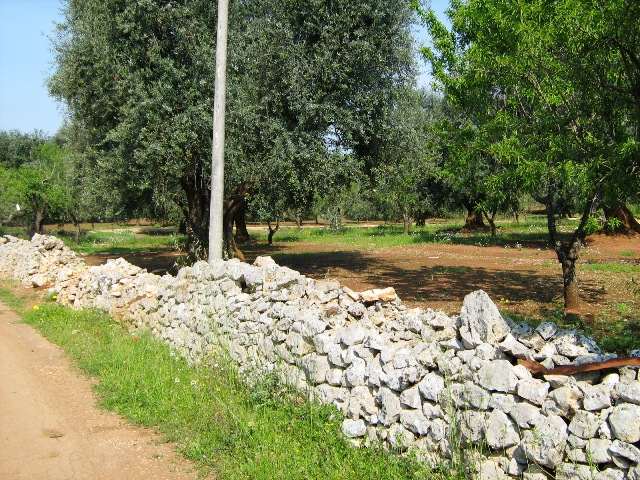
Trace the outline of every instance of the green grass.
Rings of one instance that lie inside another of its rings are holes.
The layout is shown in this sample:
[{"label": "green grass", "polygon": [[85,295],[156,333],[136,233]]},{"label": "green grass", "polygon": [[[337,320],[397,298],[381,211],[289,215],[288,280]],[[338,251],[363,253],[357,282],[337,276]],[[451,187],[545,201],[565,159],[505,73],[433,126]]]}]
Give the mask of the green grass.
[{"label": "green grass", "polygon": [[14,280],[4,280],[1,282],[9,288],[0,287],[0,302],[9,308],[19,313],[23,312],[27,298],[27,295],[20,295],[16,293],[16,289],[18,282]]},{"label": "green grass", "polygon": [[24,239],[29,239],[29,229],[24,227],[16,227],[4,226],[0,225],[0,236],[9,235],[19,238]]},{"label": "green grass", "polygon": [[125,254],[137,251],[147,251],[151,252],[172,249],[176,249],[185,242],[185,236],[169,232],[165,234],[159,234],[160,230],[156,230],[151,234],[138,235],[127,229],[112,231],[89,231],[81,233],[79,244],[76,244],[74,237],[67,232],[61,237],[67,246],[79,253],[92,254],[100,253],[121,254]]},{"label": "green grass", "polygon": [[617,273],[636,273],[640,272],[640,265],[634,265],[618,263],[594,263],[592,264],[586,264],[582,266],[585,270],[598,271],[610,272]]},{"label": "green grass", "polygon": [[635,252],[627,251],[621,251],[620,253],[619,251],[619,256],[624,257],[633,257],[637,254]]},{"label": "green grass", "polygon": [[427,479],[466,478],[461,474],[430,470],[410,458],[391,455],[379,450],[353,448],[340,434],[341,416],[332,407],[306,401],[271,376],[251,387],[238,380],[238,373],[220,352],[210,352],[210,367],[190,365],[175,355],[164,345],[143,332],[130,333],[104,315],[94,311],[74,311],[46,301],[24,314],[24,320],[39,329],[47,338],[63,347],[86,373],[99,379],[96,389],[101,406],[117,412],[133,423],[155,428],[169,441],[177,444],[180,452],[197,464],[203,473],[226,479],[317,479]]},{"label": "green grass", "polygon": [[[544,245],[549,241],[545,223],[537,220],[524,223],[506,223],[496,236],[492,237],[489,232],[466,233],[460,232],[461,222],[453,220],[447,223],[412,228],[409,235],[404,235],[402,225],[383,225],[372,227],[347,226],[336,232],[324,227],[307,227],[300,229],[293,227],[281,228],[273,239],[275,244],[281,243],[302,242],[313,244],[329,244],[341,248],[355,248],[368,250],[382,248],[420,244],[451,244],[489,246],[504,246],[518,248],[518,245],[529,244]],[[566,236],[572,231],[573,223],[567,222],[560,230]],[[253,238],[261,242],[266,242],[267,233],[254,233]]]}]

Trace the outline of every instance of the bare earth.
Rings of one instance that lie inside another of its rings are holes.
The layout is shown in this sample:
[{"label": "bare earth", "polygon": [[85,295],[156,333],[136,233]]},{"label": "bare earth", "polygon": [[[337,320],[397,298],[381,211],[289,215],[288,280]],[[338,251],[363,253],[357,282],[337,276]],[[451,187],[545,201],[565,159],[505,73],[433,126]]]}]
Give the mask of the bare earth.
[{"label": "bare earth", "polygon": [[[545,242],[523,242],[519,246],[515,242],[507,247],[449,244],[417,244],[379,249],[298,242],[279,242],[277,232],[272,247],[260,242],[242,245],[247,261],[251,262],[259,255],[271,255],[278,264],[292,268],[312,278],[334,278],[355,291],[393,286],[405,304],[443,310],[449,314],[458,312],[466,295],[477,289],[485,290],[501,309],[536,318],[544,317],[562,306],[562,272],[555,253]],[[578,279],[582,304],[580,311],[574,312],[587,320],[597,316],[617,302],[623,302],[632,308],[640,308],[640,275],[609,271],[589,270],[583,266],[588,263],[595,264],[611,263],[640,265],[640,237],[611,237],[597,234],[589,237],[586,246],[581,250],[578,265]],[[181,254],[174,252],[137,252],[127,255],[100,254],[83,257],[89,265],[100,265],[108,259],[122,256],[131,263],[150,270],[165,269],[174,273]]]},{"label": "bare earth", "polygon": [[127,425],[119,416],[96,409],[90,380],[78,374],[60,349],[44,339],[30,326],[18,323],[18,316],[0,304],[0,442],[0,480],[115,480],[194,480],[196,476],[191,467],[175,453],[171,445],[160,443],[158,436],[147,430]]}]

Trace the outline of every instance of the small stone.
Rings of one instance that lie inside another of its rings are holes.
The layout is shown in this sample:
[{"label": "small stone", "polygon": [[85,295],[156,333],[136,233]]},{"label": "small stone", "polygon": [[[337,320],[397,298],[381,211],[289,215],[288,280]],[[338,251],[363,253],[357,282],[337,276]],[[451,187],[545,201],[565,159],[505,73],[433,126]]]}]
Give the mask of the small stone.
[{"label": "small stone", "polygon": [[358,344],[361,344],[364,340],[367,333],[365,329],[357,323],[354,323],[343,329],[339,338],[339,339],[342,344],[346,346],[350,346]]},{"label": "small stone", "polygon": [[489,408],[500,410],[508,415],[516,404],[514,397],[512,395],[497,393],[493,393],[489,402]]},{"label": "small stone", "polygon": [[402,409],[399,397],[399,394],[386,387],[381,387],[377,396],[380,406],[380,410],[378,417],[381,423],[386,426],[390,426],[398,420]]},{"label": "small stone", "polygon": [[640,450],[636,447],[628,443],[623,442],[618,440],[614,440],[609,448],[611,454],[623,457],[629,459],[633,463],[640,463]]},{"label": "small stone", "polygon": [[518,383],[517,390],[517,394],[521,397],[537,405],[541,405],[546,398],[549,390],[550,384],[536,379],[529,380],[522,380]]},{"label": "small stone", "polygon": [[531,404],[526,402],[519,403],[516,403],[511,409],[510,415],[520,428],[527,429],[539,423],[541,416],[539,408],[538,408]]},{"label": "small stone", "polygon": [[626,476],[626,471],[614,468],[609,468],[602,471],[595,473],[594,480],[625,480],[625,478],[631,478]]},{"label": "small stone", "polygon": [[582,396],[582,392],[577,387],[570,385],[554,389],[548,396],[548,400],[543,403],[543,411],[551,413],[558,414],[567,418],[572,417],[574,413],[580,409],[580,405],[579,401]]},{"label": "small stone", "polygon": [[514,372],[511,363],[506,360],[495,360],[484,365],[477,373],[477,382],[484,388],[488,390],[493,391],[512,393],[516,390],[518,379]]},{"label": "small stone", "polygon": [[573,463],[563,463],[558,469],[556,476],[556,480],[589,480],[593,478],[593,473],[590,467],[586,465],[581,465]]},{"label": "small stone", "polygon": [[503,412],[499,410],[493,410],[490,414],[488,419],[486,431],[486,440],[490,447],[496,449],[503,449],[519,443],[520,439],[515,423]]},{"label": "small stone", "polygon": [[536,426],[536,432],[528,430],[523,433],[522,443],[526,457],[530,460],[547,467],[551,468],[555,468],[559,466],[563,460],[564,452],[568,436],[567,426],[561,417],[553,415],[544,418]]},{"label": "small stone", "polygon": [[445,385],[444,378],[441,376],[434,373],[429,373],[419,382],[418,387],[421,394],[425,399],[435,401],[433,402],[438,402],[440,394],[444,389]]},{"label": "small stone", "polygon": [[612,462],[611,454],[609,450],[612,444],[611,440],[603,439],[593,438],[588,441],[585,450],[588,459],[590,463],[600,464]]},{"label": "small stone", "polygon": [[510,333],[505,337],[502,343],[499,344],[498,347],[500,351],[506,352],[515,357],[524,359],[533,360],[533,354],[530,349],[521,343],[517,341],[515,337]]},{"label": "small stone", "polygon": [[500,464],[500,463],[492,459],[488,459],[483,461],[480,465],[479,472],[479,478],[486,480],[507,480],[508,478],[503,467]]},{"label": "small stone", "polygon": [[400,421],[403,426],[415,434],[419,436],[426,435],[429,429],[430,423],[420,410],[402,410],[400,414]]},{"label": "small stone", "polygon": [[617,439],[627,443],[634,443],[640,440],[640,406],[634,404],[625,403],[615,406],[608,418],[608,421],[613,434]]},{"label": "small stone", "polygon": [[595,386],[586,386],[582,389],[584,393],[583,404],[584,409],[590,411],[596,411],[611,407],[611,388],[608,386],[603,384]]},{"label": "small stone", "polygon": [[45,275],[43,274],[36,274],[31,277],[31,283],[34,288],[39,288],[43,286],[47,283],[47,279]]},{"label": "small stone", "polygon": [[556,334],[558,330],[557,324],[550,322],[543,322],[536,328],[536,332],[545,340],[548,340]]},{"label": "small stone", "polygon": [[418,386],[417,385],[403,391],[400,396],[400,400],[401,404],[410,408],[414,409],[418,409],[422,407],[422,401]]},{"label": "small stone", "polygon": [[366,362],[359,358],[354,358],[351,364],[344,372],[343,376],[344,386],[349,387],[361,386],[366,384],[366,373],[367,375]]},{"label": "small stone", "polygon": [[355,318],[360,318],[364,316],[366,312],[366,308],[365,305],[359,302],[354,302],[349,306],[347,310],[348,314]]},{"label": "small stone", "polygon": [[366,425],[362,419],[358,420],[351,420],[347,419],[343,421],[342,427],[342,431],[345,436],[349,438],[353,438],[364,437],[367,432]]},{"label": "small stone", "polygon": [[457,423],[459,428],[460,440],[463,446],[479,443],[485,436],[485,430],[487,418],[487,414],[483,412],[478,412],[471,410],[459,411],[455,413],[455,420]]},{"label": "small stone", "polygon": [[485,410],[489,408],[489,403],[491,398],[491,394],[482,388],[470,381],[466,381],[460,393],[461,406],[478,410]]},{"label": "small stone", "polygon": [[409,446],[415,442],[415,435],[400,424],[396,423],[390,427],[389,432],[388,440],[391,447],[397,451],[403,452],[407,450]]},{"label": "small stone", "polygon": [[565,385],[569,382],[571,377],[563,375],[544,375],[543,377],[550,385],[552,389],[556,389]]},{"label": "small stone", "polygon": [[640,382],[635,381],[631,383],[617,383],[614,393],[620,401],[632,403],[636,404],[640,404]]},{"label": "small stone", "polygon": [[581,410],[576,412],[571,421],[568,428],[570,432],[581,438],[586,439],[592,438],[594,437],[599,426],[599,420],[597,415],[586,411]]}]

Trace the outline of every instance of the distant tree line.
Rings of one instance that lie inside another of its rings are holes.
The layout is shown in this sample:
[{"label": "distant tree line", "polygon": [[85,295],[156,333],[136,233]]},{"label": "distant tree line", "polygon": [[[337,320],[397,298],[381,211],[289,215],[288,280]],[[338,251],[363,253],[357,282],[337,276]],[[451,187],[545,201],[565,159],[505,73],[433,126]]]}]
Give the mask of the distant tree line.
[{"label": "distant tree line", "polygon": [[[346,2],[307,0],[244,0],[232,3],[230,15],[224,224],[227,253],[241,255],[235,242],[248,240],[247,219],[268,222],[271,242],[285,216],[296,221],[320,217],[338,229],[343,218],[400,220],[408,234],[412,224],[449,211],[465,210],[465,229],[489,228],[495,236],[497,214],[521,212],[523,198],[534,198],[545,206],[551,242],[563,267],[566,306],[577,304],[575,265],[581,245],[601,214],[608,233],[640,232],[640,227],[626,205],[637,203],[640,183],[640,3],[624,1],[498,2],[482,0],[453,0],[447,13],[452,27],[446,27],[424,3],[389,0]],[[49,81],[50,92],[67,106],[68,121],[52,139],[38,133],[0,132],[0,219],[28,216],[36,233],[46,218],[74,222],[145,217],[180,223],[186,232],[189,257],[194,261],[206,254],[208,238],[211,132],[215,51],[216,2],[208,0],[136,0],[132,1],[64,0],[64,17],[53,40],[57,68]],[[436,91],[416,87],[416,43],[411,31],[421,21],[431,34],[431,46],[420,51],[432,70]],[[562,241],[557,232],[558,217],[578,214],[581,222],[570,240]]]}]

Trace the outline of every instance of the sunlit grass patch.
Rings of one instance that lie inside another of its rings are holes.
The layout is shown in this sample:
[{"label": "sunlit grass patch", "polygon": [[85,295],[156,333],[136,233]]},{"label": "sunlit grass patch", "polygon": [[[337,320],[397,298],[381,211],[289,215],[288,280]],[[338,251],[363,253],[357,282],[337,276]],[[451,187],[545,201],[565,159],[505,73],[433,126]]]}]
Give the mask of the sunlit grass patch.
[{"label": "sunlit grass patch", "polygon": [[582,266],[585,270],[598,271],[617,273],[636,273],[640,272],[640,266],[621,263],[588,263]]},{"label": "sunlit grass patch", "polygon": [[148,251],[152,252],[170,249],[178,249],[185,241],[186,236],[174,233],[170,233],[165,235],[149,234],[140,235],[135,233],[129,229],[122,229],[113,231],[93,231],[83,232],[80,236],[80,240],[78,244],[75,243],[75,238],[71,236],[64,236],[63,239],[68,246],[79,253],[92,254],[100,253],[121,254],[125,254],[140,251]]}]

